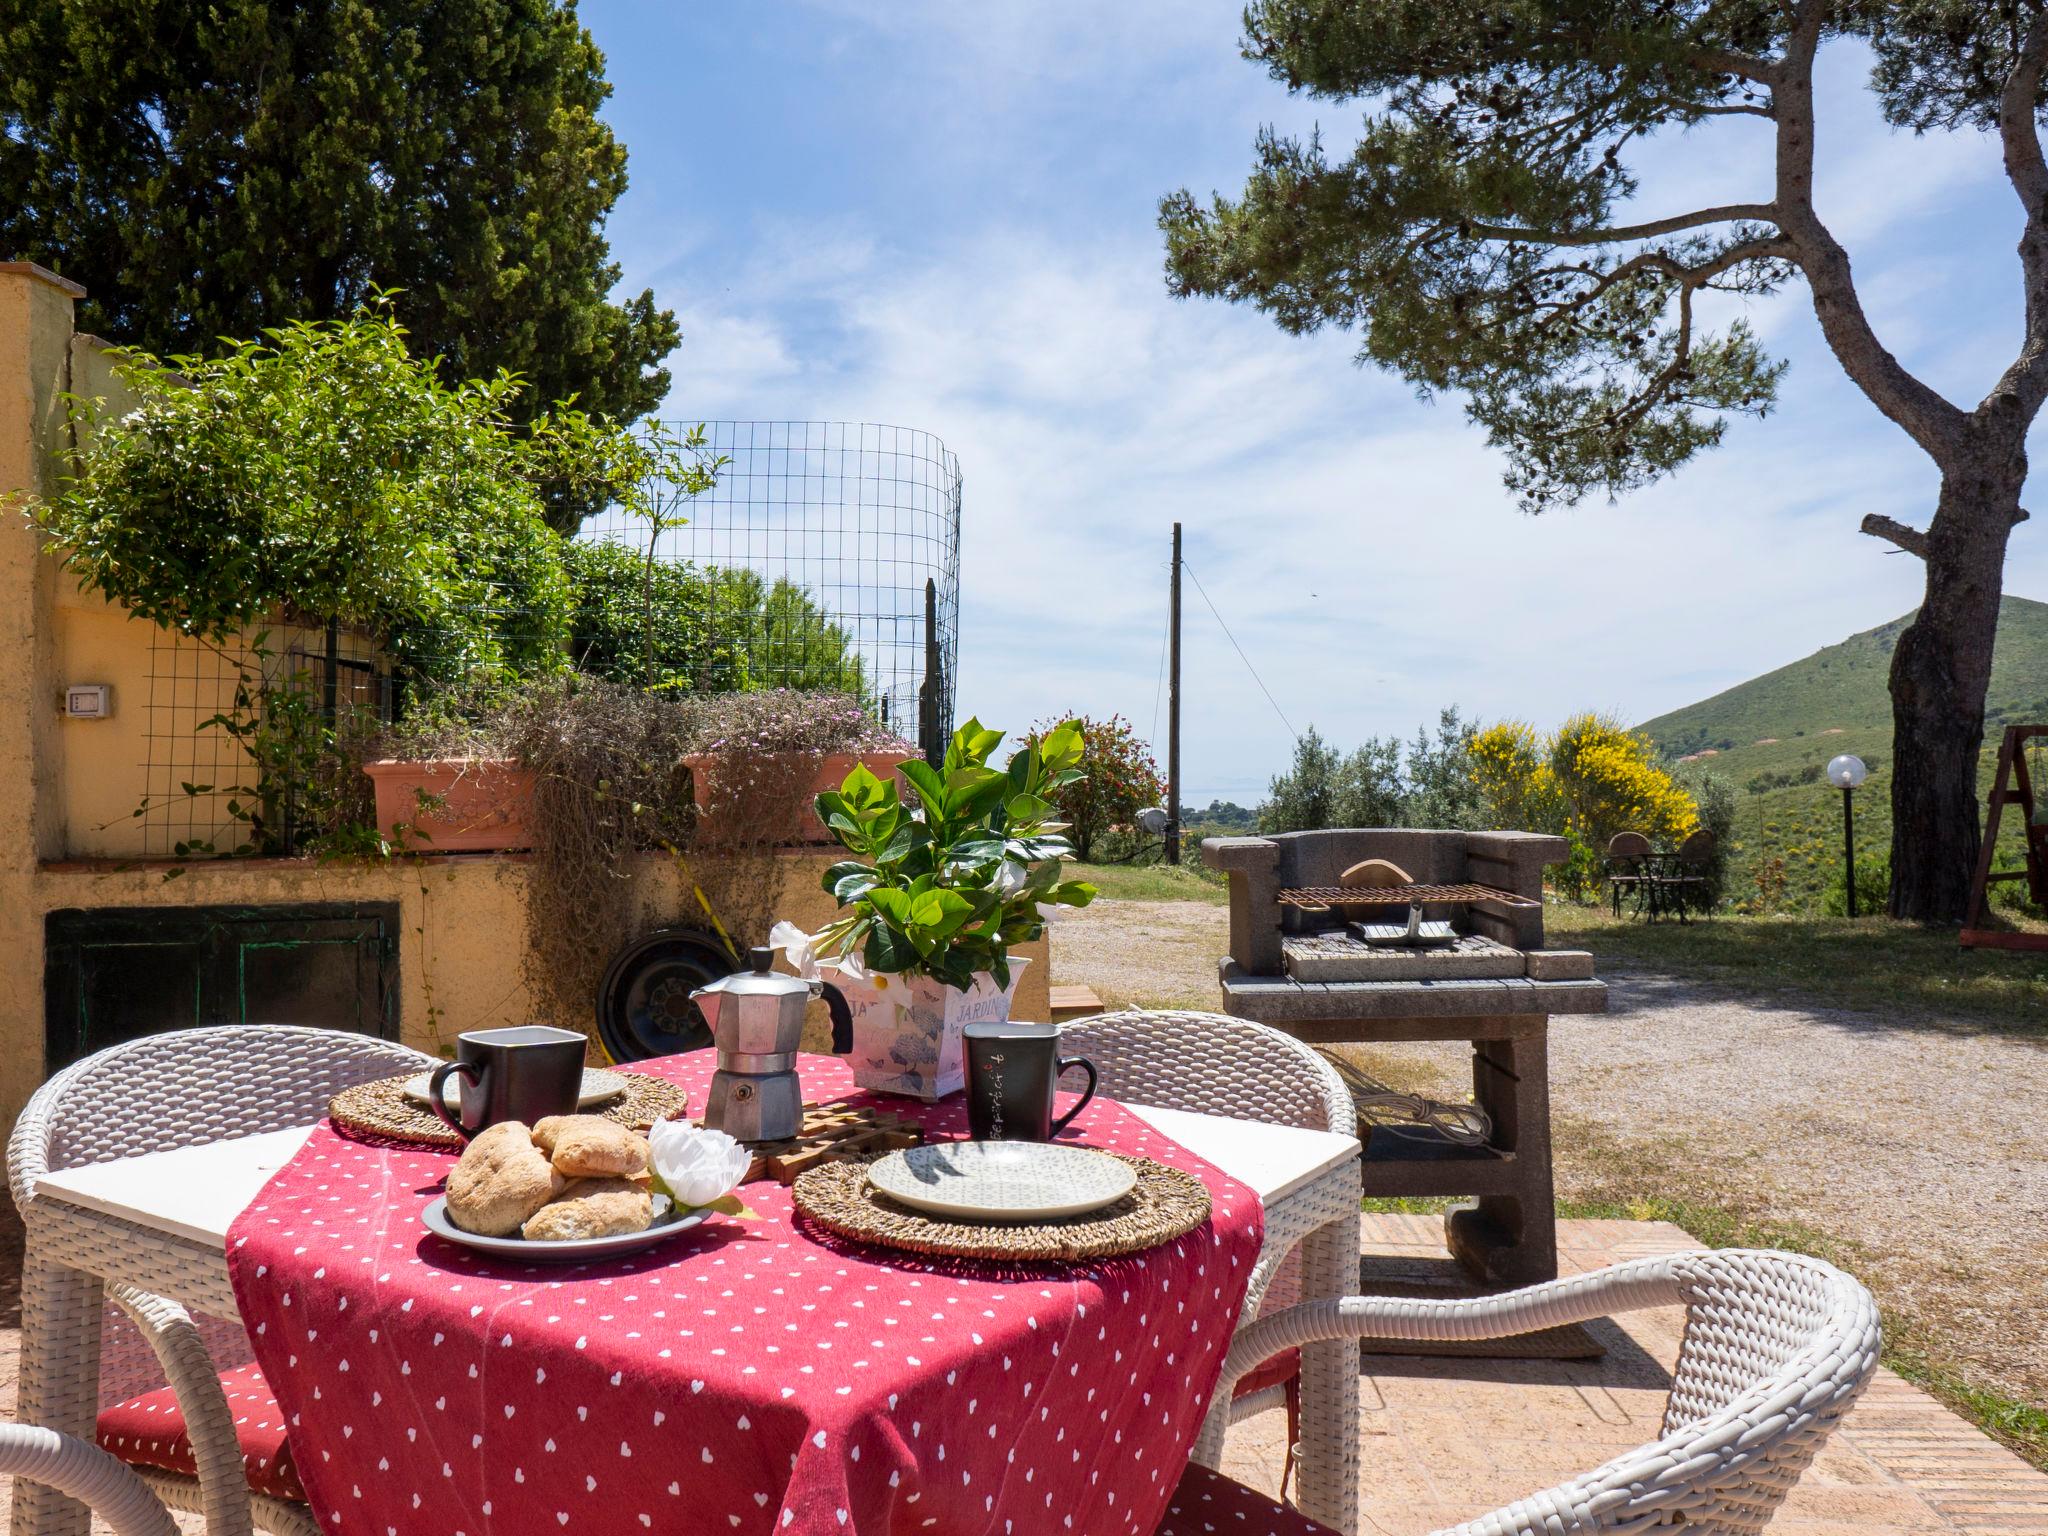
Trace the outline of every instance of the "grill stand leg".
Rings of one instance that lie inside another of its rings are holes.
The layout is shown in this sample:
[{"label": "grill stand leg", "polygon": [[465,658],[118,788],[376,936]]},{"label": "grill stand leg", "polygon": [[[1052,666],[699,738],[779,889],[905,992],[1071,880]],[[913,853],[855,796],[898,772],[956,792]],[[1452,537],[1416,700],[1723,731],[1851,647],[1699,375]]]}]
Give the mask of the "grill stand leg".
[{"label": "grill stand leg", "polygon": [[1526,1038],[1473,1041],[1474,1098],[1493,1120],[1495,1146],[1515,1154],[1516,1190],[1511,1194],[1489,1194],[1446,1215],[1446,1245],[1475,1279],[1505,1285],[1523,1285],[1557,1277],[1554,1195],[1551,1159],[1546,1031]]}]

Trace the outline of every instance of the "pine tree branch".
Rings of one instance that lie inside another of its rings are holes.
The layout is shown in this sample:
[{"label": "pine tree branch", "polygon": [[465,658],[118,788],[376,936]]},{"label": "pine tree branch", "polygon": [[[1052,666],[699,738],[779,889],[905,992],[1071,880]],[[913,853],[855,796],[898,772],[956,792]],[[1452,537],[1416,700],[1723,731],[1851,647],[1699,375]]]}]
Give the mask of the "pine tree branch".
[{"label": "pine tree branch", "polygon": [[1779,225],[1795,248],[1795,260],[1807,279],[1823,335],[1844,371],[1881,412],[1903,429],[1941,466],[1954,461],[1968,420],[1965,413],[1907,370],[1876,336],[1856,290],[1848,254],[1815,212],[1813,198],[1815,127],[1813,79],[1815,58],[1829,9],[1828,0],[1802,0],[1774,88],[1779,118],[1776,207]]},{"label": "pine tree branch", "polygon": [[2048,205],[2048,167],[2036,127],[2044,70],[2048,65],[2048,14],[2033,22],[2001,92],[1999,127],[2006,173],[2020,198],[2030,223],[2041,220]]},{"label": "pine tree branch", "polygon": [[2020,246],[2025,315],[2023,347],[1979,410],[2006,395],[2019,405],[2022,422],[2029,422],[2048,397],[2048,166],[2035,122],[2048,58],[2048,14],[2034,19],[2000,93],[1999,128],[2005,170],[2026,215]]},{"label": "pine tree branch", "polygon": [[1928,542],[1926,533],[1886,516],[1874,513],[1865,515],[1860,526],[1860,532],[1890,542],[1902,551],[1925,560],[1928,553]]},{"label": "pine tree branch", "polygon": [[1772,203],[1728,205],[1690,212],[1634,225],[1606,227],[1583,231],[1530,228],[1465,221],[1462,227],[1471,234],[1487,239],[1568,247],[1623,243],[1730,222],[1776,222],[1776,208]]}]

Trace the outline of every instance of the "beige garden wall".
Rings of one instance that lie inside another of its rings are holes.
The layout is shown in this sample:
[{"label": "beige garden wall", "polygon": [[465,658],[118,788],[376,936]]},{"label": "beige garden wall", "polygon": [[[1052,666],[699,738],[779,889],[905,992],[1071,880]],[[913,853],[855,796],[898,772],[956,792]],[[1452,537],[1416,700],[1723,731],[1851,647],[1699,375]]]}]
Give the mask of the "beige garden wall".
[{"label": "beige garden wall", "polygon": [[[531,1008],[521,978],[527,864],[517,856],[447,855],[345,864],[296,859],[170,861],[145,857],[134,812],[144,789],[153,647],[165,644],[161,632],[80,591],[60,571],[18,509],[0,505],[0,977],[0,1135],[4,1135],[44,1074],[43,930],[45,914],[64,908],[394,902],[400,907],[399,1003],[402,1039],[433,1051],[464,1029],[525,1019]],[[69,446],[65,393],[120,399],[105,345],[73,333],[72,306],[83,290],[25,263],[0,263],[0,499],[54,490]],[[830,915],[831,902],[817,886],[828,853],[792,849],[783,885],[782,914],[813,930]],[[673,863],[650,856],[639,880],[644,926],[680,921],[691,907]],[[1029,946],[1016,1009],[1021,1018],[1049,1017],[1049,959],[1042,944]],[[63,687],[84,682],[111,684],[115,710],[107,721],[72,721],[63,714]]]}]

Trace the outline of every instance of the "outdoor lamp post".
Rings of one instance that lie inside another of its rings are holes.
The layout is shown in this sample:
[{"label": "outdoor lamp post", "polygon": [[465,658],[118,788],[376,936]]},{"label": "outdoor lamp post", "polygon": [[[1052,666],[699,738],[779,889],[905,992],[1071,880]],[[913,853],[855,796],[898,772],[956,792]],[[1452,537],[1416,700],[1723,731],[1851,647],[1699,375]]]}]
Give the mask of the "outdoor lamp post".
[{"label": "outdoor lamp post", "polygon": [[1857,894],[1855,882],[1853,819],[1853,793],[1868,777],[1868,768],[1860,758],[1852,754],[1842,754],[1831,759],[1826,766],[1825,773],[1828,780],[1842,790],[1844,819],[1846,912],[1851,919],[1857,916]]}]

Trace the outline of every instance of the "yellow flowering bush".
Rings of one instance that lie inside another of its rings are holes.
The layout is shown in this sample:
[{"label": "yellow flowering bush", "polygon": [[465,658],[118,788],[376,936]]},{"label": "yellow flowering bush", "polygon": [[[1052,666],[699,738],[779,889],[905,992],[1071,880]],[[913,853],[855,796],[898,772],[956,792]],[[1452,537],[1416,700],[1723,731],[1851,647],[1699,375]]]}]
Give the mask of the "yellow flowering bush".
[{"label": "yellow flowering bush", "polygon": [[1546,740],[1527,722],[1501,721],[1476,733],[1469,748],[1473,777],[1490,825],[1562,834],[1597,852],[1617,831],[1640,831],[1656,842],[1674,846],[1699,825],[1696,802],[1657,761],[1649,741],[1602,716],[1588,713],[1569,718]]},{"label": "yellow flowering bush", "polygon": [[1550,768],[1569,805],[1571,826],[1596,848],[1603,848],[1613,834],[1627,830],[1642,832],[1654,842],[1673,847],[1700,825],[1696,802],[1657,761],[1652,743],[1608,718],[1586,712],[1566,720],[1551,738]]}]

